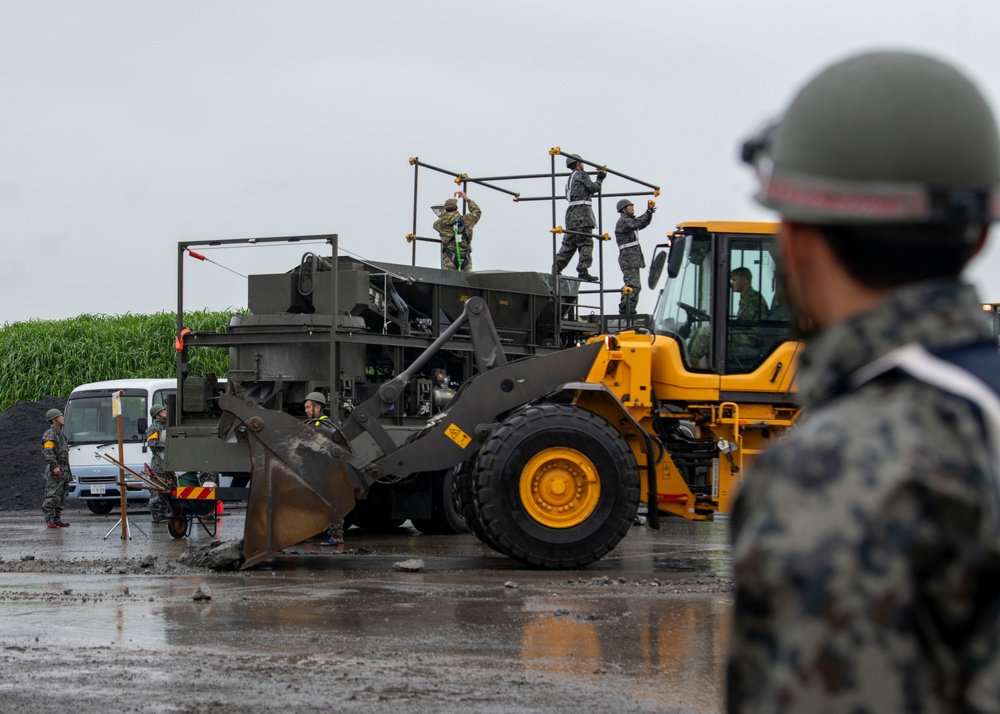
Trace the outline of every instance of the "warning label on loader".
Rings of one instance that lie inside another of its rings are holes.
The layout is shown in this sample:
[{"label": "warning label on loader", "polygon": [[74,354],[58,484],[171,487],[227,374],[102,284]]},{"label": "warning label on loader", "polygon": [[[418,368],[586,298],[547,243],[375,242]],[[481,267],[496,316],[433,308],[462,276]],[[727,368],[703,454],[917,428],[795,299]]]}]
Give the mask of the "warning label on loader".
[{"label": "warning label on loader", "polygon": [[446,428],[445,432],[446,436],[462,448],[465,449],[471,441],[471,437],[467,434],[459,427],[453,423]]}]

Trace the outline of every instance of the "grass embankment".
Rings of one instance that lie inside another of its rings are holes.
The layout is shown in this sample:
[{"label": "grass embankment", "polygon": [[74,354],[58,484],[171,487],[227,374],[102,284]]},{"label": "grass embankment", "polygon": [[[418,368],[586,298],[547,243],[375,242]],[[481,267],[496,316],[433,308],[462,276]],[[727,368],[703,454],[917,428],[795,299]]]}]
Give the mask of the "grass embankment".
[{"label": "grass embankment", "polygon": [[[35,320],[5,324],[0,330],[0,412],[18,401],[35,401],[45,396],[67,397],[78,384],[105,380],[131,378],[168,378],[176,376],[176,353],[174,347],[177,325],[175,313],[163,312],[152,315],[85,315],[63,320]],[[221,377],[229,372],[229,350],[202,348],[189,351],[192,368],[197,373],[213,372]],[[186,313],[184,325],[193,331],[224,331],[235,311],[220,312],[199,311]]]}]

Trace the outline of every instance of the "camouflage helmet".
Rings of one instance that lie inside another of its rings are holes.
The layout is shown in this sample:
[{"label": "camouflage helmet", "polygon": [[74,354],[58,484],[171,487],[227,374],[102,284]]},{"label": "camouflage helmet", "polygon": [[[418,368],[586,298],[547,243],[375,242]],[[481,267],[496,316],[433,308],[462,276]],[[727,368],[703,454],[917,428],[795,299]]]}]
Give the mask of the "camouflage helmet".
[{"label": "camouflage helmet", "polygon": [[52,408],[46,412],[46,420],[50,422],[56,418],[63,416],[62,411],[56,408]]},{"label": "camouflage helmet", "polygon": [[575,154],[566,154],[566,164],[567,168],[574,168],[578,162],[582,162],[582,158]]},{"label": "camouflage helmet", "polygon": [[993,220],[1000,211],[1000,141],[994,116],[978,88],[960,72],[935,58],[908,52],[869,52],[838,62],[812,79],[793,100],[783,117],[742,146],[742,159],[756,168],[760,184],[756,200],[790,219],[810,223],[848,225],[853,224],[955,222],[982,224]]},{"label": "camouflage helmet", "polygon": [[617,202],[616,209],[618,212],[622,212],[627,206],[634,205],[633,202],[628,199],[622,199]]},{"label": "camouflage helmet", "polygon": [[317,391],[313,391],[306,395],[305,401],[311,401],[319,404],[325,406],[327,405],[327,400],[325,396],[321,393]]},{"label": "camouflage helmet", "polygon": [[165,407],[161,404],[158,403],[153,405],[150,409],[150,416],[155,419],[160,412],[165,410]]}]

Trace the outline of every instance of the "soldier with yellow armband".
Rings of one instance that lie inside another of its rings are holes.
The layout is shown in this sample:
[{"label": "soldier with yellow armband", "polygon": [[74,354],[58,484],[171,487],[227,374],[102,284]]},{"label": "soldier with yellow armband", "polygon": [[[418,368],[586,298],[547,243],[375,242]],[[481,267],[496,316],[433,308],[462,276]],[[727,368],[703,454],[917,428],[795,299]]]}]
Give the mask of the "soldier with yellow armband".
[{"label": "soldier with yellow armband", "polygon": [[[167,414],[165,407],[160,404],[154,404],[149,411],[153,420],[145,432],[145,443],[152,453],[149,465],[151,471],[162,481],[173,487],[176,483],[171,474],[165,470],[163,457],[165,449],[166,424]],[[165,494],[159,493],[152,493],[150,499],[150,511],[153,524],[166,522],[172,514],[172,509]]]},{"label": "soldier with yellow armband", "polygon": [[46,521],[46,527],[50,529],[69,527],[69,523],[62,521],[61,514],[65,505],[68,489],[68,484],[72,477],[69,465],[69,454],[67,440],[63,433],[64,417],[60,409],[50,409],[46,414],[49,426],[42,436],[42,445],[46,466],[44,476],[46,485],[42,508]]}]

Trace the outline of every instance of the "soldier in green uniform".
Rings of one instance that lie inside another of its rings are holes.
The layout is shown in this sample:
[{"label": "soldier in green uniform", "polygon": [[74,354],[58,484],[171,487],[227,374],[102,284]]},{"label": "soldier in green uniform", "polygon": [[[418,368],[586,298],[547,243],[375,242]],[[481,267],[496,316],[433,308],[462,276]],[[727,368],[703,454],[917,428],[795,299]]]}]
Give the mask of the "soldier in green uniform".
[{"label": "soldier in green uniform", "polygon": [[448,198],[444,204],[444,212],[438,217],[433,226],[440,236],[442,247],[441,268],[447,270],[458,270],[466,273],[472,270],[472,245],[473,229],[483,215],[480,208],[464,191],[456,191],[454,197],[459,197],[466,201],[469,209],[465,215],[459,212],[456,198]]},{"label": "soldier in green uniform", "polygon": [[823,71],[798,93],[780,122],[743,146],[743,158],[758,170],[759,201],[781,213],[779,249],[789,308],[813,327],[800,362],[799,385],[806,418],[787,439],[764,453],[749,471],[732,513],[736,597],[727,684],[729,712],[999,712],[1000,704],[1000,356],[974,289],[959,278],[966,263],[985,246],[988,226],[1000,212],[1000,139],[992,112],[979,90],[961,73],[939,60],[907,52],[872,52],[849,58]]},{"label": "soldier in green uniform", "polygon": [[49,409],[46,415],[49,425],[42,437],[42,448],[46,464],[43,476],[46,484],[42,508],[47,528],[52,529],[63,527],[69,527],[69,523],[62,520],[61,515],[67,496],[69,483],[72,479],[69,463],[69,453],[67,441],[63,432],[64,416],[59,409]]},{"label": "soldier in green uniform", "polygon": [[759,320],[765,318],[769,312],[766,301],[760,293],[752,287],[752,273],[747,267],[738,267],[731,272],[731,284],[734,291],[740,295],[740,299],[736,316],[736,320]]}]

